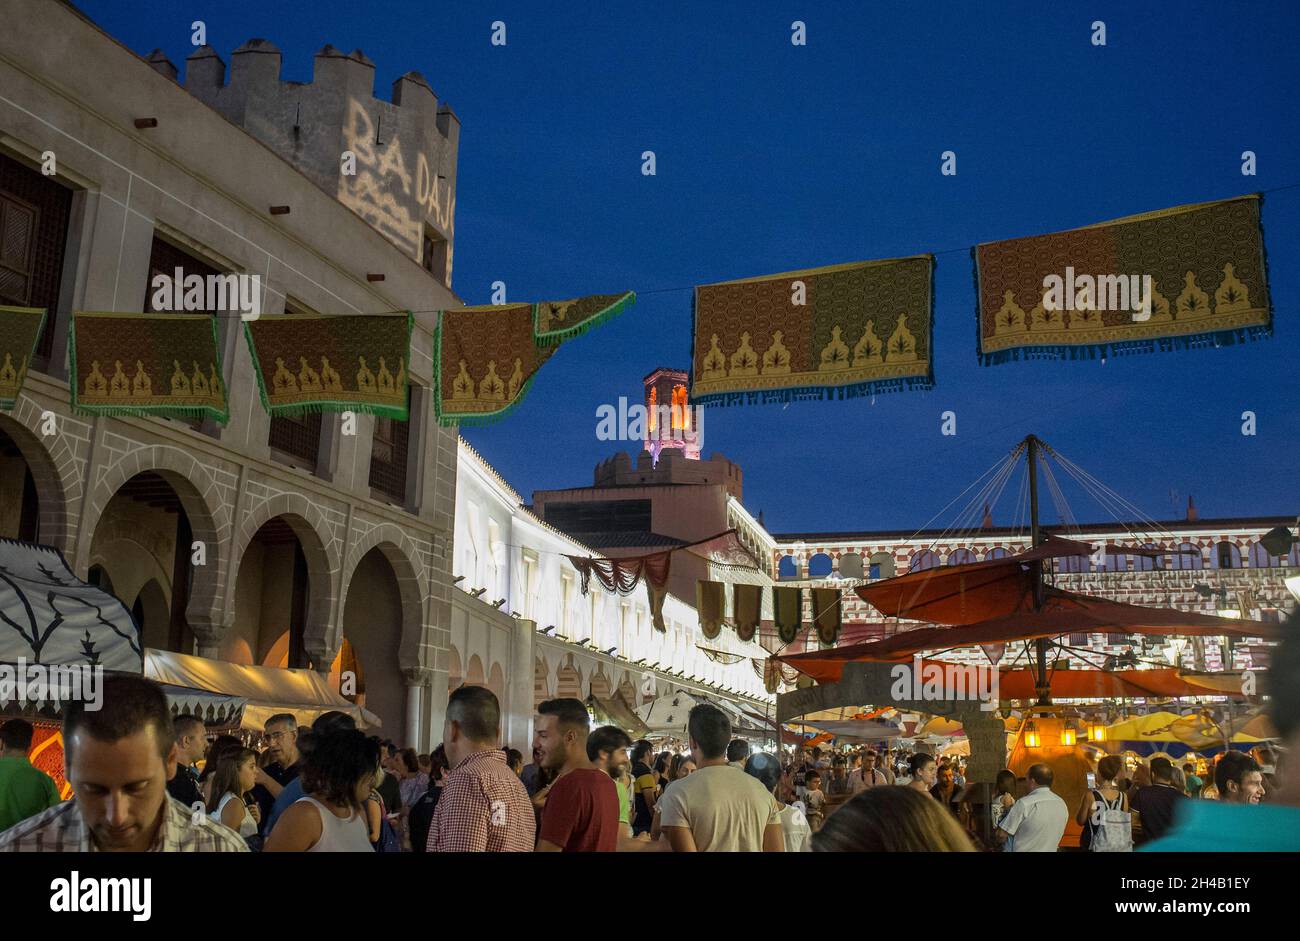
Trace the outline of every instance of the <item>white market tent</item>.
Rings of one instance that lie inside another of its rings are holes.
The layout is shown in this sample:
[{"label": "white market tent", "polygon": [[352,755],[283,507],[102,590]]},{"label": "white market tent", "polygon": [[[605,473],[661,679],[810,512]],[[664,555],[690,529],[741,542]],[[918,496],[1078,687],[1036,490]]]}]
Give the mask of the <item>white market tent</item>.
[{"label": "white market tent", "polygon": [[343,697],[330,687],[325,677],[313,670],[244,665],[166,651],[146,649],[144,671],[146,677],[189,694],[214,693],[243,700],[242,727],[261,729],[273,714],[291,712],[300,725],[308,725],[325,712],[339,711],[353,716],[360,728],[379,727],[382,723],[377,716]]}]

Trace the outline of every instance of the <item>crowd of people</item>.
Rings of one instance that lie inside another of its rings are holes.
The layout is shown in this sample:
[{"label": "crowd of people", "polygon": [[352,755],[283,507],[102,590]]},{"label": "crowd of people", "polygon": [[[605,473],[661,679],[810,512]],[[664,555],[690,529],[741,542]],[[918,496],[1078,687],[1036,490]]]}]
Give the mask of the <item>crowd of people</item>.
[{"label": "crowd of people", "polygon": [[[8,719],[0,729],[0,851],[116,850],[314,852],[543,852],[1058,851],[1072,816],[1080,831],[1079,848],[1094,852],[1150,850],[1294,850],[1300,847],[1300,774],[1284,762],[1300,748],[1300,683],[1274,683],[1272,714],[1284,747],[1222,752],[1206,768],[1160,756],[1133,764],[1114,754],[1100,757],[1077,806],[1066,806],[1048,762],[998,774],[994,785],[970,785],[965,762],[920,751],[812,748],[781,758],[733,737],[727,714],[711,704],[699,704],[688,714],[688,751],[662,751],[614,726],[596,727],[581,700],[557,697],[537,705],[530,761],[501,742],[501,704],[487,687],[462,686],[449,695],[441,744],[427,755],[363,733],[349,714],[329,711],[304,728],[288,713],[271,717],[256,749],[234,735],[211,740],[198,717],[173,717],[161,687],[142,677],[117,675],[105,679],[100,710],[69,702],[63,718],[64,768],[74,796],[64,802],[49,777],[29,763],[33,726],[21,718]],[[1274,676],[1300,676],[1300,641],[1278,648]]]}]

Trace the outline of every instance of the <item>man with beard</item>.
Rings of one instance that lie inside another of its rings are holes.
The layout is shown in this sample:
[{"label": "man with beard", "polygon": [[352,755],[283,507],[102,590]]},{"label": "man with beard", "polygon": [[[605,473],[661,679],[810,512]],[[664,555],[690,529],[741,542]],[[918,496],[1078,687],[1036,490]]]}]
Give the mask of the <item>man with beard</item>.
[{"label": "man with beard", "polygon": [[535,726],[534,750],[540,753],[542,767],[556,772],[542,815],[537,848],[540,852],[614,852],[619,844],[619,800],[617,788],[607,772],[596,767],[588,757],[589,719],[585,706],[577,699],[563,698],[545,701],[539,705]]},{"label": "man with beard", "polygon": [[631,837],[631,792],[623,781],[628,763],[627,749],[631,746],[630,737],[616,726],[603,726],[593,731],[587,739],[586,751],[592,766],[607,773],[614,781],[618,794],[620,811],[619,815],[620,833],[627,837]]},{"label": "man with beard", "polygon": [[204,814],[194,814],[191,808],[168,796],[166,784],[175,774],[178,760],[171,713],[165,695],[156,684],[139,676],[113,675],[102,682],[102,709],[89,709],[83,700],[67,704],[63,724],[66,775],[74,790],[74,798],[22,822],[0,834],[0,851],[71,852],[248,852],[247,844],[237,833]]}]

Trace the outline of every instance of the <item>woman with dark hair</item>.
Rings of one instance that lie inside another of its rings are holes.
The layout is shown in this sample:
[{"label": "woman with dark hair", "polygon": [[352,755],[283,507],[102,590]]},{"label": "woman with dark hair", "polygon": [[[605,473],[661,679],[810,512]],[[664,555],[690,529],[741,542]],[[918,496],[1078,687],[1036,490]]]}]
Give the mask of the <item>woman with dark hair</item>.
[{"label": "woman with dark hair", "polygon": [[198,780],[203,792],[205,804],[211,793],[211,778],[221,757],[228,753],[242,751],[245,747],[239,738],[228,734],[222,734],[215,737],[209,747],[204,765]]},{"label": "woman with dark hair", "polygon": [[975,852],[975,847],[956,819],[928,794],[910,787],[871,787],[858,794],[827,817],[821,829],[811,836],[812,850],[818,852]]},{"label": "woman with dark hair", "polygon": [[995,782],[995,794],[990,810],[993,830],[996,830],[1002,818],[1015,802],[1016,775],[1008,769],[1004,769],[998,772]]},{"label": "woman with dark hair", "polygon": [[257,753],[251,749],[242,747],[235,749],[226,747],[211,766],[209,797],[205,807],[212,818],[240,834],[246,842],[257,834],[260,812],[256,802],[247,797],[256,783]]},{"label": "woman with dark hair", "polygon": [[[1096,775],[1096,786],[1084,792],[1076,816],[1076,822],[1083,827],[1080,838],[1080,847],[1089,850],[1098,849],[1098,832],[1108,820],[1108,812],[1117,811],[1127,815],[1129,808],[1129,795],[1120,789],[1116,781],[1123,768],[1123,759],[1114,755],[1105,755],[1098,763]],[[1110,818],[1112,829],[1108,833],[1103,845],[1109,850],[1132,850],[1131,817],[1125,818]],[[1122,832],[1127,822],[1128,834]]]},{"label": "woman with dark hair", "polygon": [[305,795],[282,814],[266,843],[267,852],[371,852],[372,848],[365,816],[365,806],[372,791],[380,760],[379,742],[356,730],[342,730],[315,736],[311,753],[306,757],[302,775]]},{"label": "woman with dark hair", "polygon": [[[661,796],[666,794],[673,783],[688,776],[697,770],[695,762],[690,753],[673,755],[669,762],[669,781],[665,786]],[[658,840],[662,831],[659,811],[656,805],[650,832],[650,837],[652,841]]]},{"label": "woman with dark hair", "polygon": [[516,749],[507,747],[503,749],[506,755],[507,766],[518,776],[522,775],[524,765],[522,753]]},{"label": "woman with dark hair", "polygon": [[745,773],[757,778],[773,795],[780,808],[779,815],[786,852],[808,852],[811,829],[805,816],[797,807],[786,805],[780,800],[779,791],[783,786],[784,778],[780,764],[776,757],[765,752],[757,752],[749,756],[744,766]]},{"label": "woman with dark hair", "polygon": [[654,763],[653,767],[659,786],[659,796],[661,796],[669,783],[674,779],[670,772],[670,766],[674,756],[669,751],[664,751],[659,754]]}]

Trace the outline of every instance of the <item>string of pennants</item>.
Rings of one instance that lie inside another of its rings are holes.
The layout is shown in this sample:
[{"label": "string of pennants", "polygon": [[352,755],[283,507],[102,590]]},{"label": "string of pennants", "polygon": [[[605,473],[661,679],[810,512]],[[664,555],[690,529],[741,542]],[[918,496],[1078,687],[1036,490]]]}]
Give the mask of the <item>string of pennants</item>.
[{"label": "string of pennants", "polygon": [[[976,293],[977,356],[984,366],[1029,359],[1072,359],[1230,345],[1272,336],[1273,316],[1261,222],[1262,193],[1175,207],[1056,233],[977,244],[971,251]],[[751,404],[854,397],[933,386],[934,254],[855,262],[697,286],[694,290],[690,398],[696,404]],[[229,420],[216,319],[206,314],[75,312],[68,335],[71,405],[82,414],[170,416]],[[409,413],[412,312],[378,314],[266,316],[242,323],[264,407],[272,416],[352,410],[405,421]],[[607,321],[635,303],[635,293],[622,291],[561,301],[483,306],[436,311],[432,378],[436,418],[444,425],[489,423],[507,415],[524,399],[538,371],[559,345]],[[43,309],[0,306],[0,408],[13,409],[46,322]]]}]

